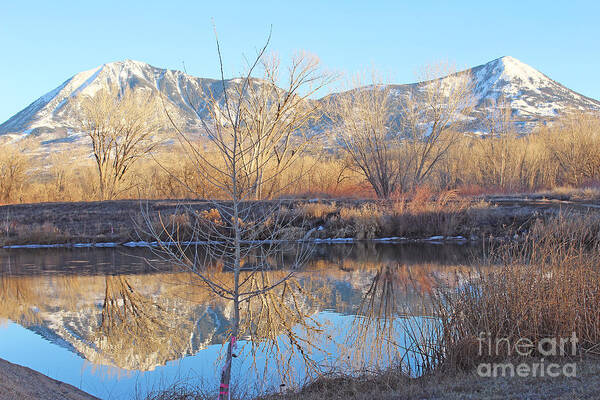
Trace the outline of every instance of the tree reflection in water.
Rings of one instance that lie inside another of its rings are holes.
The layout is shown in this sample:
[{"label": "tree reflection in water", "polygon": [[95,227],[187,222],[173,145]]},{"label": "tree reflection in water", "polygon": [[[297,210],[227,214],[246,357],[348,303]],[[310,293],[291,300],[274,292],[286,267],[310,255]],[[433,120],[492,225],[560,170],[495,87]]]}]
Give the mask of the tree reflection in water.
[{"label": "tree reflection in water", "polygon": [[160,360],[171,360],[176,359],[186,354],[188,345],[186,338],[181,332],[190,332],[192,322],[180,313],[177,309],[164,307],[135,290],[127,278],[123,276],[105,276],[106,287],[99,325],[95,330],[93,339],[98,348],[107,358],[111,357],[126,358],[130,360],[124,363],[117,360],[112,361],[117,365],[122,364],[132,365],[131,359],[140,358],[133,363],[140,366],[146,364],[150,354],[153,362]]},{"label": "tree reflection in water", "polygon": [[[333,263],[321,260],[309,261],[305,267],[276,288],[252,297],[240,308],[240,357],[246,356],[257,371],[257,377],[277,370],[283,383],[292,384],[308,376],[316,376],[332,363],[346,371],[384,367],[392,362],[407,368],[417,364],[413,361],[426,352],[431,342],[421,337],[434,337],[436,325],[427,316],[431,314],[427,297],[438,285],[453,282],[454,275],[468,273],[469,267],[433,264],[401,264],[384,260],[360,259]],[[69,348],[96,365],[114,366],[121,371],[147,371],[171,361],[195,354],[210,345],[222,345],[227,339],[232,316],[230,302],[215,295],[194,274],[187,272],[103,275],[51,274],[22,276],[0,275],[0,318],[9,319],[38,333],[54,343],[67,343]],[[263,271],[259,274],[243,270],[239,277],[249,292],[282,280],[289,273],[283,268]],[[224,284],[231,284],[232,274],[220,265],[215,265],[214,277]],[[346,316],[351,318],[352,324],[340,326],[340,332],[335,333],[334,326]],[[333,310],[333,321],[322,317],[324,310]]]},{"label": "tree reflection in water", "polygon": [[391,364],[409,375],[419,375],[432,368],[434,363],[441,326],[435,317],[431,296],[437,287],[457,284],[456,277],[461,275],[460,271],[437,273],[439,268],[431,265],[410,266],[397,264],[385,263],[378,267],[364,293],[345,341],[341,347],[340,353],[346,354],[343,359],[347,371],[360,371],[389,368]]}]

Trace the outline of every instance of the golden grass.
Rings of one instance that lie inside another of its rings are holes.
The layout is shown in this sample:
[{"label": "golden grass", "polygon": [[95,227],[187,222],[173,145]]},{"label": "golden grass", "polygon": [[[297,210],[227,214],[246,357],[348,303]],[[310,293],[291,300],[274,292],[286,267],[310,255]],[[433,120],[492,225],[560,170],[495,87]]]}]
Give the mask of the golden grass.
[{"label": "golden grass", "polygon": [[435,353],[435,364],[448,369],[468,370],[484,360],[514,356],[516,354],[479,354],[477,336],[482,332],[489,334],[493,342],[498,338],[508,338],[512,344],[520,338],[526,338],[537,344],[544,338],[566,338],[575,333],[579,341],[578,353],[595,352],[600,342],[600,217],[593,215],[566,215],[562,214],[547,222],[536,222],[523,242],[505,245],[495,249],[491,261],[499,265],[473,275],[457,290],[442,291],[438,298],[438,311],[443,323],[443,339],[440,345],[446,350]]},{"label": "golden grass", "polygon": [[46,221],[42,223],[24,224],[12,221],[12,222],[0,224],[2,237],[4,236],[3,240],[0,240],[4,245],[22,243],[24,242],[40,244],[47,244],[62,243],[70,239],[70,235],[63,232],[50,221]]},{"label": "golden grass", "polygon": [[317,218],[321,219],[327,216],[327,215],[338,211],[338,207],[337,207],[335,202],[330,203],[322,202],[313,202],[309,203],[300,204],[299,208],[303,216],[313,218]]},{"label": "golden grass", "polygon": [[543,197],[562,200],[581,201],[596,201],[600,200],[600,187],[596,186],[586,186],[578,188],[570,186],[559,186],[546,191],[543,191],[537,194]]}]

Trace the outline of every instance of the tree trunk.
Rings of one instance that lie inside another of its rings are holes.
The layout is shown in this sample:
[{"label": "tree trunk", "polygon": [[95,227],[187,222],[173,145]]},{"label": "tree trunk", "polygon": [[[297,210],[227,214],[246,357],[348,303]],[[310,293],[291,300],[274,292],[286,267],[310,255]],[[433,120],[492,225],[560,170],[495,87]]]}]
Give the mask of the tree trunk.
[{"label": "tree trunk", "polygon": [[[229,342],[227,351],[225,364],[222,369],[220,385],[219,390],[219,400],[230,400],[230,390],[231,370],[233,354],[233,350],[235,349],[237,337],[236,338],[237,332],[233,333]],[[238,312],[235,313],[238,314]]]},{"label": "tree trunk", "polygon": [[239,312],[239,278],[241,266],[241,229],[239,219],[237,184],[237,179],[234,173],[233,183],[234,187],[233,211],[234,257],[233,263],[234,273],[234,293],[233,297],[234,309],[234,318],[231,336],[228,346],[225,363],[221,376],[221,381],[219,389],[219,400],[230,400],[230,386],[233,351],[235,347],[239,330],[240,317]]}]

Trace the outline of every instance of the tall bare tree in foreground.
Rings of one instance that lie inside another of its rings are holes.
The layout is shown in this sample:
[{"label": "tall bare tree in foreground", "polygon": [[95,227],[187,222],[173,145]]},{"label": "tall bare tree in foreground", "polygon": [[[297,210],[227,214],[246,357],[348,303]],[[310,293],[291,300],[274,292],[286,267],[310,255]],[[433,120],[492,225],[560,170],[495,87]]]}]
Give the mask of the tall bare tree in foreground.
[{"label": "tall bare tree in foreground", "polygon": [[156,147],[157,142],[152,140],[163,125],[162,118],[157,112],[162,107],[157,107],[157,101],[153,92],[145,92],[128,88],[120,94],[114,87],[109,90],[103,89],[96,93],[93,97],[87,96],[81,102],[82,117],[80,126],[92,141],[93,155],[97,166],[99,195],[102,200],[114,199],[122,190],[123,178],[135,162],[149,153]]},{"label": "tall bare tree in foreground", "polygon": [[[292,220],[279,201],[264,202],[252,201],[274,195],[274,184],[302,153],[309,138],[304,132],[308,121],[318,115],[317,103],[310,102],[308,97],[330,81],[330,76],[320,71],[318,58],[307,54],[300,54],[293,59],[287,70],[282,71],[278,60],[265,54],[269,40],[249,65],[243,77],[233,80],[225,80],[218,39],[217,46],[222,73],[219,97],[209,92],[205,104],[196,106],[196,112],[200,117],[202,109],[210,111],[210,119],[201,119],[205,133],[203,137],[208,144],[200,145],[179,129],[173,118],[167,114],[177,132],[186,157],[191,160],[197,174],[204,176],[209,184],[219,189],[224,199],[210,201],[212,208],[203,212],[181,209],[188,217],[186,239],[180,235],[181,225],[176,220],[161,218],[158,225],[146,212],[146,221],[151,235],[158,240],[161,255],[174,263],[194,272],[199,281],[216,295],[231,302],[233,315],[230,336],[221,377],[219,398],[226,399],[229,395],[232,359],[238,337],[245,332],[241,328],[257,326],[256,321],[242,321],[240,310],[251,305],[251,300],[258,299],[263,306],[275,302],[291,306],[284,314],[301,325],[305,320],[304,310],[289,297],[298,289],[288,283],[296,267],[302,264],[307,254],[305,245],[291,246],[283,244],[285,239],[302,239],[293,235]],[[299,341],[290,326],[283,330],[290,334],[289,346],[305,356],[312,345],[309,341]],[[274,277],[269,271],[282,265],[286,256],[292,270]],[[260,319],[280,308],[262,308]],[[282,288],[283,294],[277,300],[271,291]],[[277,342],[277,334],[260,334]],[[233,279],[223,279],[223,271],[233,275]],[[271,349],[278,350],[281,343],[275,342]],[[260,330],[265,330],[264,321],[260,321]],[[208,156],[205,149],[211,149],[213,156]],[[190,192],[194,193],[194,187],[187,187]],[[261,73],[262,79],[254,78]],[[286,187],[279,182],[278,188]]]},{"label": "tall bare tree in foreground", "polygon": [[373,78],[373,83],[367,87],[362,87],[358,81],[354,90],[332,98],[333,107],[332,116],[337,123],[339,132],[338,139],[342,145],[342,151],[346,154],[349,166],[362,175],[371,186],[379,198],[387,198],[396,190],[403,170],[403,162],[398,158],[399,140],[398,132],[394,132],[391,126],[391,114],[389,86],[378,83]]},{"label": "tall bare tree in foreground", "polygon": [[[239,110],[242,114],[238,128],[242,137],[246,143],[242,144],[244,150],[241,155],[244,173],[251,182],[252,197],[257,201],[267,197],[272,197],[278,186],[285,186],[285,183],[276,185],[279,178],[303,153],[312,138],[305,131],[308,122],[318,116],[318,104],[309,100],[310,96],[323,87],[331,78],[318,72],[319,59],[305,52],[296,55],[287,71],[281,71],[279,59],[273,55],[261,59],[262,78],[259,82],[250,80],[244,89],[245,82],[227,95],[228,101],[239,104]],[[285,82],[282,89],[278,86],[283,78]]]},{"label": "tall bare tree in foreground", "polygon": [[412,184],[413,188],[422,184],[431,173],[436,165],[447,155],[449,150],[457,141],[456,128],[461,125],[473,106],[473,84],[470,74],[465,72],[455,73],[452,68],[441,64],[424,68],[420,83],[414,86],[405,100],[402,112],[402,119],[403,129],[407,139],[405,144],[407,151],[404,157],[409,159],[412,166]]}]

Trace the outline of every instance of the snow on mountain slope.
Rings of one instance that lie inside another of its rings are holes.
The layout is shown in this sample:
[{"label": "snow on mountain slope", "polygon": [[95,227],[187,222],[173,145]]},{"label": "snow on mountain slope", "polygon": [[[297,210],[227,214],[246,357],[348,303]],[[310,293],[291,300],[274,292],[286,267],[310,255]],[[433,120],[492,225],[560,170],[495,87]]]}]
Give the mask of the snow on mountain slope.
[{"label": "snow on mountain slope", "polygon": [[191,106],[201,104],[204,96],[208,91],[220,93],[220,81],[193,77],[179,71],[160,69],[138,61],[126,60],[127,61],[110,63],[77,74],[52,91],[44,95],[0,126],[0,134],[14,133],[21,136],[32,134],[48,142],[69,138],[76,140],[81,136],[79,132],[79,121],[80,117],[78,103],[82,96],[93,96],[98,90],[115,87],[119,90],[129,87],[145,90],[156,90],[162,92],[186,128],[192,128],[195,121],[195,114]]},{"label": "snow on mountain slope", "polygon": [[[463,119],[470,121],[463,126],[463,130],[473,132],[482,132],[486,130],[483,120],[490,114],[490,108],[496,106],[496,102],[501,98],[510,106],[518,130],[525,133],[529,132],[539,124],[554,119],[564,112],[577,110],[587,112],[600,112],[600,101],[586,97],[565,87],[528,65],[510,56],[506,56],[440,79],[447,82],[457,76],[469,74],[473,87],[474,108],[471,114]],[[427,82],[413,84],[397,85],[392,85],[392,94],[398,98],[398,104],[402,101],[403,96],[414,90],[417,85],[427,85]],[[401,107],[397,107],[399,115]]]},{"label": "snow on mountain slope", "polygon": [[576,110],[585,111],[600,110],[600,101],[586,97],[569,89],[558,83],[531,67],[512,57],[506,56],[474,68],[470,69],[475,85],[475,95],[478,102],[476,110],[483,113],[490,100],[496,100],[502,96],[508,101],[517,118],[525,121],[534,122],[546,118],[552,118],[568,110]]},{"label": "snow on mountain slope", "polygon": [[[207,93],[212,93],[218,98],[222,93],[222,83],[217,80],[193,77],[180,71],[157,68],[139,61],[126,60],[111,63],[77,74],[52,91],[39,98],[0,126],[0,135],[9,135],[17,139],[29,135],[34,135],[47,145],[62,143],[81,142],[85,137],[79,131],[79,114],[78,101],[82,95],[92,95],[101,89],[116,85],[120,90],[129,87],[160,91],[164,95],[180,126],[189,131],[200,130],[200,125],[194,107],[202,110]],[[554,81],[535,69],[511,57],[503,57],[457,74],[469,73],[473,79],[476,106],[465,129],[471,131],[481,130],[481,122],[496,99],[503,97],[509,104],[522,131],[529,131],[540,122],[551,119],[568,110],[600,111],[600,101],[585,97]],[[417,84],[392,85],[393,93],[401,96]],[[328,131],[327,121],[323,120],[318,126],[312,127],[317,131]],[[225,85],[236,84],[236,79],[231,79]],[[401,108],[398,104],[397,113],[399,116]],[[442,79],[454,79],[450,76]],[[345,94],[339,93],[332,96]]]}]

